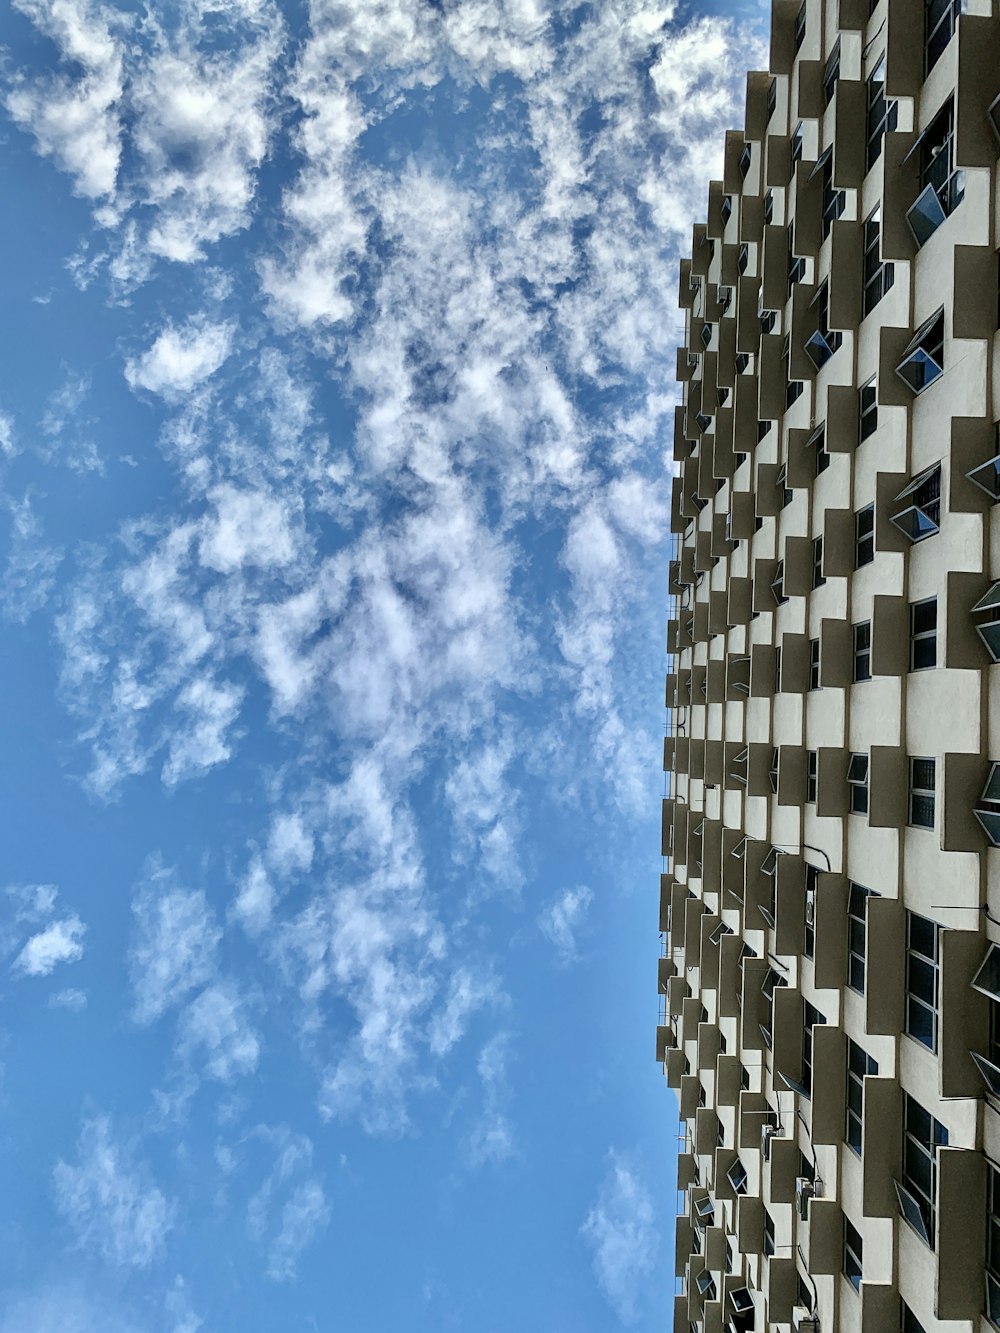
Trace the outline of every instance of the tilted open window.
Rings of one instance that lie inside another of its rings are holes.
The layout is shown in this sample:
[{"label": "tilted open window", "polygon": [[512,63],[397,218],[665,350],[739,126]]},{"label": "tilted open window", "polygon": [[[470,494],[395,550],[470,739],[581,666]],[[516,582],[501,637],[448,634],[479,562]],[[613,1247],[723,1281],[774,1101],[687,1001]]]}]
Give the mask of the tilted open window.
[{"label": "tilted open window", "polygon": [[971,482],[989,495],[994,503],[1000,500],[1000,424],[998,424],[996,440],[997,448],[993,457],[971,469],[965,474]]},{"label": "tilted open window", "polygon": [[919,179],[920,189],[916,199],[907,212],[907,221],[918,246],[923,246],[957,207],[964,197],[965,172],[954,167],[954,104],[949,100],[910,150],[909,157],[919,153]]},{"label": "tilted open window", "polygon": [[988,593],[971,608],[971,613],[975,618],[975,628],[994,661],[1000,662],[1000,582],[993,584]]},{"label": "tilted open window", "polygon": [[974,811],[975,817],[983,828],[992,845],[1000,847],[1000,763],[993,762],[982,794]]},{"label": "tilted open window", "polygon": [[942,376],[944,369],[944,314],[943,307],[918,328],[905,350],[896,372],[916,396]]},{"label": "tilted open window", "polygon": [[937,534],[940,530],[941,464],[938,463],[915,478],[894,498],[894,505],[904,501],[903,506],[890,516],[893,524],[908,537],[911,542],[915,543]]}]

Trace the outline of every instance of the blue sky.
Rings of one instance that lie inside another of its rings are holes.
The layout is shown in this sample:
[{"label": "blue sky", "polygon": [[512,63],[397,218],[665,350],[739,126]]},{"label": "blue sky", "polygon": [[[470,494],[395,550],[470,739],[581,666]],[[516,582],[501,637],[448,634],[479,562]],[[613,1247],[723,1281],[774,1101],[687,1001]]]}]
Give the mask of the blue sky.
[{"label": "blue sky", "polygon": [[1,1333],[196,1333],[197,1329],[575,1333],[670,1327],[675,1110],[653,1061],[663,625],[677,266],[760,46],[759,15],[636,0],[590,5],[548,0],[375,0],[365,3],[194,0],[146,9],[86,0],[19,0],[0,11],[0,243],[5,257],[0,332],[0,787],[5,812],[0,907]]}]

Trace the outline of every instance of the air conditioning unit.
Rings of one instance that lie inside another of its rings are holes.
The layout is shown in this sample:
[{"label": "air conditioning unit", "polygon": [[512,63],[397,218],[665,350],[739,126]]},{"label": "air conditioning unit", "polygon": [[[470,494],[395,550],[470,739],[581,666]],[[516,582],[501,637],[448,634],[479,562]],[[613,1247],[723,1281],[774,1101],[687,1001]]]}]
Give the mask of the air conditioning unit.
[{"label": "air conditioning unit", "polygon": [[763,1162],[768,1162],[770,1154],[770,1141],[778,1132],[777,1127],[766,1123],[761,1126],[761,1143],[760,1148]]},{"label": "air conditioning unit", "polygon": [[814,889],[807,889],[805,900],[805,921],[807,926],[814,927],[815,923],[815,911],[816,893]]},{"label": "air conditioning unit", "polygon": [[816,1189],[814,1184],[807,1176],[796,1177],[795,1186],[796,1205],[799,1218],[804,1221],[808,1218],[808,1201],[816,1196]]},{"label": "air conditioning unit", "polygon": [[792,1326],[796,1333],[820,1333],[820,1327],[818,1317],[802,1307],[797,1307],[793,1310],[792,1319]]}]

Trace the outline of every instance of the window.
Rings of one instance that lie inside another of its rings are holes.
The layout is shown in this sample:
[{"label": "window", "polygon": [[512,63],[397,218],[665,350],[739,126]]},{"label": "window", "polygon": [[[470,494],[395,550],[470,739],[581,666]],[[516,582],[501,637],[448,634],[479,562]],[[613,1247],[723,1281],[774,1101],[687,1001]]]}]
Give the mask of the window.
[{"label": "window", "polygon": [[817,796],[818,758],[817,751],[811,749],[807,752],[806,803],[815,803]]},{"label": "window", "polygon": [[781,692],[781,648],[779,646],[775,648],[775,662],[774,691],[776,694]]},{"label": "window", "polygon": [[809,691],[820,689],[820,641],[817,637],[809,640]]},{"label": "window", "polygon": [[937,623],[937,598],[932,598],[910,603],[910,671],[936,667]]},{"label": "window", "polygon": [[786,507],[791,502],[794,497],[794,492],[787,484],[787,465],[782,465],[779,469],[776,478],[776,485],[781,493],[780,506],[782,508]]},{"label": "window", "polygon": [[774,193],[773,189],[768,189],[765,194],[764,199],[764,220],[766,224],[771,224],[773,220],[774,210]]},{"label": "window", "polygon": [[853,646],[853,669],[852,678],[855,683],[871,680],[871,621],[857,622],[852,626]]},{"label": "window", "polygon": [[805,892],[805,918],[803,948],[804,957],[811,960],[814,958],[815,946],[815,908],[819,871],[817,867],[807,864],[805,870],[806,881]]},{"label": "window", "polygon": [[1000,1171],[989,1163],[987,1218],[986,1269],[986,1315],[995,1326],[1000,1328]]},{"label": "window", "polygon": [[806,32],[807,8],[806,0],[802,0],[802,3],[797,13],[794,25],[794,50],[797,54],[803,43]]},{"label": "window", "polygon": [[860,1292],[862,1277],[862,1239],[860,1235],[845,1215],[844,1220],[844,1244],[843,1267],[844,1275],[855,1290]]},{"label": "window", "polygon": [[806,262],[804,257],[792,255],[791,250],[789,254],[788,275],[788,294],[790,297],[793,287],[804,280],[806,269]]},{"label": "window", "polygon": [[911,826],[933,830],[935,819],[935,772],[936,764],[934,758],[910,757],[909,762],[909,804],[908,821]]},{"label": "window", "polygon": [[992,845],[1000,847],[1000,763],[993,762],[983,792],[974,810],[975,815]]},{"label": "window", "polygon": [[742,243],[738,252],[738,270],[741,275],[745,274],[749,265],[750,253],[748,243]]},{"label": "window", "polygon": [[918,246],[922,246],[934,233],[960,204],[964,195],[965,171],[953,169],[954,106],[950,100],[920,138],[912,151],[919,151],[919,194],[907,212],[907,220]]},{"label": "window", "polygon": [[786,409],[790,408],[801,395],[803,391],[803,382],[791,379],[790,366],[791,346],[790,335],[785,335],[782,351],[782,362],[783,376],[786,383],[785,405]]},{"label": "window", "polygon": [[902,1303],[902,1333],[925,1333],[924,1327],[920,1324],[909,1308],[905,1303]]},{"label": "window", "polygon": [[813,447],[815,451],[815,464],[814,475],[818,477],[830,466],[830,455],[825,445],[825,423],[820,425],[807,442],[807,447]]},{"label": "window", "polygon": [[720,211],[721,221],[724,228],[732,214],[732,197],[727,194],[723,196]]},{"label": "window", "polygon": [[861,753],[852,753],[850,757],[847,776],[847,780],[850,787],[849,808],[851,813],[867,814],[869,803],[868,780],[869,759],[868,755]]},{"label": "window", "polygon": [[777,794],[778,787],[779,767],[779,751],[778,747],[772,747],[772,754],[771,765],[769,771],[769,782],[772,793]]},{"label": "window", "polygon": [[766,117],[768,123],[773,116],[776,109],[777,95],[777,79],[772,77],[768,85],[766,103]]},{"label": "window", "polygon": [[784,561],[778,561],[775,576],[771,585],[772,594],[776,605],[781,606],[789,600],[785,594],[783,586],[784,572]]},{"label": "window", "polygon": [[759,321],[762,333],[768,334],[773,331],[776,321],[777,316],[775,311],[771,310],[766,310],[761,307],[758,312]]},{"label": "window", "polygon": [[912,480],[894,499],[894,504],[906,501],[905,507],[890,516],[893,523],[914,543],[921,541],[938,533],[940,528],[941,464],[937,464]]},{"label": "window", "polygon": [[828,106],[832,100],[840,73],[840,44],[838,40],[826,62],[824,69],[823,81],[824,107]]},{"label": "window", "polygon": [[717,1299],[716,1285],[712,1272],[707,1269],[703,1269],[698,1275],[696,1279],[696,1285],[699,1292],[705,1302],[713,1301]]},{"label": "window", "polygon": [[768,434],[773,423],[769,420],[759,419],[757,433],[758,444]]},{"label": "window", "polygon": [[908,911],[907,916],[906,1001],[905,1033],[932,1051],[937,1049],[940,942],[938,923]]},{"label": "window", "polygon": [[894,278],[894,268],[892,264],[883,262],[880,257],[880,208],[876,208],[864,223],[863,282],[863,316],[869,315],[893,284]]},{"label": "window", "polygon": [[872,894],[871,890],[852,881],[849,885],[848,920],[848,986],[858,994],[865,994],[865,977],[867,930],[867,900]]},{"label": "window", "polygon": [[812,542],[812,588],[822,588],[827,578],[823,572],[823,537],[813,537]]},{"label": "window", "polygon": [[874,506],[870,505],[855,513],[855,527],[856,549],[855,567],[859,569],[874,560]]},{"label": "window", "polygon": [[994,583],[987,594],[971,608],[971,613],[975,618],[975,628],[994,661],[1000,661],[1000,583]]},{"label": "window", "polygon": [[942,309],[920,326],[905,350],[903,359],[896,368],[896,372],[917,396],[940,378],[944,371],[944,317]]},{"label": "window", "polygon": [[859,389],[859,442],[863,442],[876,430],[878,423],[877,381],[874,377]]},{"label": "window", "polygon": [[774,1255],[776,1250],[775,1239],[775,1230],[773,1218],[766,1208],[764,1209],[763,1232],[763,1253],[766,1257],[770,1257]]},{"label": "window", "polygon": [[759,1026],[769,1050],[772,1044],[773,1010],[773,994],[775,989],[786,984],[785,979],[774,969],[769,967],[763,983],[761,989],[766,1001],[766,1023]]},{"label": "window", "polygon": [[700,338],[705,348],[708,348],[711,343],[713,335],[713,327],[710,322],[706,322],[701,325],[700,332]]},{"label": "window", "polygon": [[776,881],[777,877],[777,863],[780,853],[773,847],[761,865],[761,873],[768,878],[768,901],[766,906],[759,905],[759,910],[769,926],[773,928],[775,924],[777,893]]},{"label": "window", "polygon": [[822,234],[824,238],[829,237],[833,222],[843,214],[846,202],[846,196],[844,191],[835,187],[833,180],[833,171],[834,161],[832,152],[828,152],[822,167]]},{"label": "window", "polygon": [[738,1157],[727,1173],[727,1178],[733,1189],[738,1196],[746,1193],[746,1189],[748,1177],[748,1172],[741,1161]]},{"label": "window", "polygon": [[864,1077],[878,1074],[878,1064],[859,1046],[848,1038],[847,1049],[847,1106],[845,1140],[849,1147],[860,1157],[862,1150],[863,1104]]},{"label": "window", "polygon": [[936,1223],[937,1159],[936,1148],[948,1144],[948,1131],[909,1094],[905,1093],[904,1127],[903,1180],[895,1183],[902,1216],[930,1247],[934,1248]]},{"label": "window", "polygon": [[895,101],[888,101],[885,96],[886,63],[884,57],[873,72],[868,81],[867,96],[867,140],[866,163],[869,171],[881,155],[882,141],[886,133],[895,130],[897,122],[897,105]]},{"label": "window", "polygon": [[739,161],[739,169],[742,177],[745,179],[749,171],[752,160],[752,149],[750,144],[746,143],[741,153]]},{"label": "window", "polygon": [[[974,484],[990,496],[992,502],[996,503],[1000,498],[1000,422],[996,429],[996,444],[994,456],[989,459],[984,463],[978,465],[966,473],[967,478]],[[1000,325],[1000,314],[998,314],[998,325]]]},{"label": "window", "polygon": [[737,373],[741,375],[745,373],[749,366],[750,360],[749,354],[745,353],[738,353],[735,359],[735,366]]},{"label": "window", "polygon": [[842,333],[829,329],[829,283],[824,280],[810,304],[816,309],[817,329],[805,343],[805,350],[818,370],[828,362],[842,344]]},{"label": "window", "polygon": [[826,1017],[807,1001],[803,1001],[803,1046],[801,1087],[806,1094],[810,1094],[812,1087],[813,1061],[813,1027],[817,1024],[822,1025],[826,1023]]},{"label": "window", "polygon": [[959,15],[964,11],[963,0],[925,0],[925,72],[929,73],[945,50],[955,31]]}]

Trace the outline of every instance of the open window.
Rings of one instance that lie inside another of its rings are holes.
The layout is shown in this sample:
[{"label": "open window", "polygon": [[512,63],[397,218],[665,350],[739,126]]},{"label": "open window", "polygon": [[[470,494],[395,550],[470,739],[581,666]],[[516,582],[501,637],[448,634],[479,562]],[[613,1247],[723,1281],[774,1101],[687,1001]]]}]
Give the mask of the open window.
[{"label": "open window", "polygon": [[958,206],[964,196],[965,172],[954,167],[954,103],[949,100],[910,150],[908,157],[919,153],[919,194],[905,216],[918,246],[923,246]]},{"label": "open window", "polygon": [[732,199],[730,195],[726,193],[723,197],[720,209],[720,215],[723,227],[727,224],[733,210],[732,203]]},{"label": "open window", "polygon": [[911,480],[905,488],[895,496],[894,505],[904,502],[903,507],[890,515],[891,522],[914,544],[940,532],[941,464],[937,463]]},{"label": "open window", "polygon": [[972,987],[990,1001],[990,1014],[988,1054],[974,1050],[968,1051],[982,1076],[988,1090],[993,1096],[1000,1097],[1000,946],[992,942],[983,961],[971,982]]},{"label": "open window", "polygon": [[774,578],[771,584],[771,588],[776,606],[780,606],[789,600],[784,591],[784,561],[778,561]]},{"label": "open window", "polygon": [[869,766],[869,755],[861,753],[852,753],[849,761],[847,779],[850,789],[849,809],[853,813],[867,814],[869,807],[869,792],[868,788]]},{"label": "open window", "polygon": [[843,337],[841,332],[829,330],[829,282],[823,281],[809,305],[816,311],[817,328],[806,341],[805,351],[817,369],[821,369],[841,346]]},{"label": "open window", "polygon": [[1000,663],[1000,582],[993,584],[989,591],[971,609],[976,630],[994,661]]},{"label": "open window", "polygon": [[998,424],[996,434],[996,451],[993,457],[971,469],[966,474],[967,479],[991,497],[992,502],[996,503],[1000,498],[1000,424]]},{"label": "open window", "polygon": [[730,777],[740,785],[746,787],[748,782],[749,746],[746,746],[735,754],[731,760],[729,772]]},{"label": "open window", "polygon": [[729,1182],[735,1194],[740,1195],[745,1194],[747,1189],[748,1173],[741,1160],[737,1156],[736,1160],[726,1173]]},{"label": "open window", "polygon": [[1000,847],[1000,763],[993,762],[982,794],[973,812],[992,845]]},{"label": "open window", "polygon": [[944,370],[944,314],[943,307],[919,327],[904,351],[902,358],[895,371],[914,394],[918,395],[940,378]]}]

